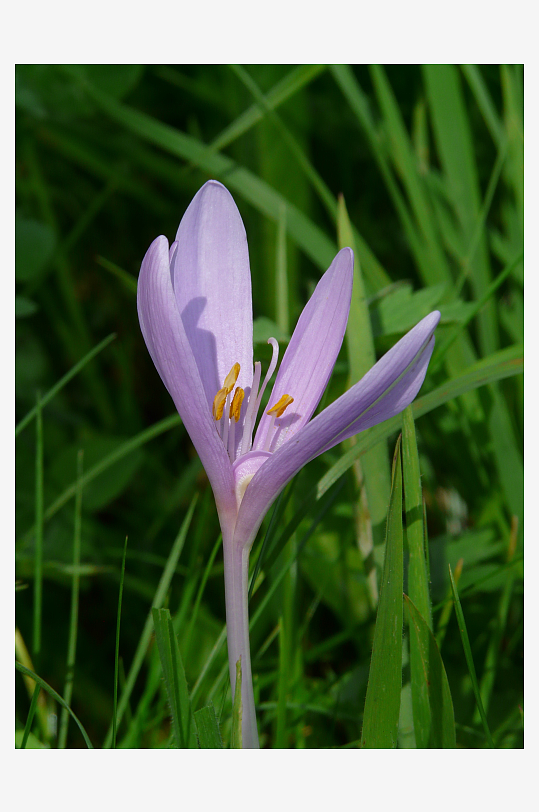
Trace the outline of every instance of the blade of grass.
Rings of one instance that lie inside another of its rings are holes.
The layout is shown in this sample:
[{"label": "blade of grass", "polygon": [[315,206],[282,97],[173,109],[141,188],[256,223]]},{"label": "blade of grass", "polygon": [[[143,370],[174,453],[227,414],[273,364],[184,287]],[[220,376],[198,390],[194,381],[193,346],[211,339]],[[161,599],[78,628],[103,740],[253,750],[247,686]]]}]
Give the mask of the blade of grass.
[{"label": "blade of grass", "polygon": [[120,280],[127,290],[136,295],[137,289],[137,280],[134,276],[106,258],[97,255],[96,259],[96,263],[114,275]]},{"label": "blade of grass", "polygon": [[420,668],[414,670],[412,674],[412,698],[416,697],[414,704],[414,728],[417,748],[427,748],[444,749],[456,747],[454,712],[450,689],[445,670],[435,639],[429,626],[409,597],[405,595],[404,599],[410,632],[410,641],[419,657]]},{"label": "blade of grass", "polygon": [[236,664],[236,675],[235,692],[232,713],[232,728],[231,743],[230,747],[233,749],[242,749],[242,710],[241,687],[242,683],[241,660],[241,655]]},{"label": "blade of grass", "polygon": [[[356,483],[359,493],[359,503],[356,508],[356,525],[358,529],[358,546],[365,562],[371,605],[375,609],[378,598],[377,574],[375,567],[375,558],[380,567],[383,560],[384,527],[391,485],[387,448],[386,442],[382,441],[364,454],[360,462],[354,464]],[[349,387],[357,383],[374,364],[376,360],[372,330],[364,282],[359,261],[355,255],[354,268],[354,277],[349,317],[346,332],[346,339],[349,364]],[[339,248],[350,246],[356,255],[354,238],[343,195],[339,200],[337,227]],[[347,445],[352,446],[357,442],[357,438],[352,438]]]},{"label": "blade of grass", "polygon": [[357,118],[369,141],[372,151],[402,224],[410,244],[416,256],[422,256],[422,249],[419,236],[406,202],[392,172],[387,155],[372,116],[369,105],[369,100],[360,87],[349,65],[331,65],[330,70],[336,82]]},{"label": "blade of grass", "polygon": [[127,551],[127,543],[128,539],[126,535],[124,546],[120,578],[118,602],[116,631],[115,652],[114,692],[113,699],[112,737],[112,749],[116,749],[117,723],[117,709],[118,687],[119,665],[120,626],[121,624],[121,613],[125,572],[125,567]]},{"label": "blade of grass", "polygon": [[[163,604],[182,551],[198,497],[198,493],[195,493],[172,548],[155,593],[151,608],[160,608]],[[151,639],[153,625],[152,614],[150,609],[130,668],[127,677],[125,687],[120,697],[117,710],[117,725],[119,725],[123,716],[145,656]],[[112,741],[112,720],[104,742],[103,749],[110,749]]]},{"label": "blade of grass", "polygon": [[[91,336],[83,308],[75,292],[75,286],[72,271],[66,255],[58,248],[54,254],[52,261],[58,285],[58,289],[63,306],[63,315],[68,317],[69,344],[66,345],[66,351],[75,353],[75,357],[88,352],[92,345]],[[60,230],[48,185],[41,169],[41,162],[35,141],[26,139],[24,153],[43,220],[47,223],[57,237],[56,242],[58,246]],[[93,366],[84,366],[83,374],[91,392],[94,403],[105,426],[111,426],[113,422],[113,413],[104,379]],[[51,325],[55,326],[56,320]]]},{"label": "blade of grass", "polygon": [[479,108],[494,142],[499,149],[505,139],[504,129],[501,121],[485,82],[477,65],[469,64],[467,65],[461,65],[461,69],[474,95],[477,104]]},{"label": "blade of grass", "polygon": [[[242,195],[258,211],[278,223],[280,207],[284,204],[287,209],[287,232],[320,270],[325,271],[329,266],[335,254],[335,244],[308,218],[296,207],[261,179],[226,156],[209,152],[208,147],[199,140],[113,99],[77,75],[76,80],[102,110],[114,120],[141,138],[159,147],[172,155],[197,163],[201,168],[219,178],[230,188]],[[362,260],[366,275],[373,287],[377,289],[389,283],[387,275],[363,241],[358,242],[358,250],[362,252]]]},{"label": "blade of grass", "polygon": [[335,198],[321,177],[306,156],[304,151],[276,111],[269,106],[264,95],[250,74],[240,65],[231,64],[230,67],[236,75],[253,96],[265,116],[271,120],[298,165],[308,179],[331,217],[335,217]]},{"label": "blade of grass", "polygon": [[[37,713],[41,736],[42,740],[48,743],[51,737],[48,721],[48,710],[44,693],[40,693],[38,698]],[[30,671],[35,670],[29,653],[19,629],[16,626],[15,633],[15,653],[16,659]],[[37,684],[29,677],[23,674],[23,678],[29,698],[32,699]]]},{"label": "blade of grass", "polygon": [[[82,493],[81,485],[83,470],[83,453],[80,449],[77,456],[77,479],[78,485],[75,502],[74,530],[73,539],[73,572],[71,594],[70,624],[69,629],[67,658],[66,665],[66,676],[63,695],[66,703],[70,707],[73,688],[77,641],[79,599],[81,535]],[[58,749],[64,749],[66,746],[69,716],[64,707],[61,714],[58,741]]]},{"label": "blade of grass", "polygon": [[216,556],[221,547],[223,537],[219,535],[210,555],[207,562],[197,593],[193,607],[190,613],[190,619],[188,629],[185,637],[184,650],[184,659],[188,662],[188,655],[194,627],[197,619],[201,601]]},{"label": "blade of grass", "polygon": [[[487,713],[496,676],[496,669],[501,648],[503,636],[506,628],[512,594],[517,576],[516,568],[510,567],[499,600],[495,627],[490,639],[486,655],[480,687],[480,691],[484,709]],[[507,564],[513,563],[517,545],[518,527],[517,516],[512,518],[507,557]],[[478,707],[476,707],[473,722],[477,725],[481,718]]]},{"label": "blade of grass", "polygon": [[[480,202],[479,187],[473,140],[468,114],[465,106],[459,74],[455,65],[422,65],[438,154],[448,182],[453,206],[466,244],[471,245],[474,238],[474,232],[480,217]],[[477,246],[474,258],[470,265],[470,281],[475,298],[480,298],[492,280],[484,232]],[[480,344],[483,356],[491,353],[499,346],[495,319],[496,315],[495,303],[491,302],[480,314],[478,320]]]},{"label": "blade of grass", "polygon": [[482,701],[474,664],[472,652],[465,621],[456,585],[450,565],[449,566],[449,574],[453,596],[455,612],[457,619],[466,660],[472,684],[474,694],[489,747],[494,748],[494,745],[488,724]]},{"label": "blade of grass", "polygon": [[446,282],[451,279],[450,271],[437,234],[430,204],[424,185],[418,171],[418,166],[409,135],[406,130],[398,104],[384,69],[379,65],[371,65],[370,69],[376,94],[384,119],[384,125],[389,137],[389,143],[393,161],[405,187],[419,230],[423,244],[420,251],[415,251],[416,259],[421,270],[423,279],[426,284],[434,284],[441,281]]},{"label": "blade of grass", "polygon": [[274,749],[286,749],[286,718],[288,675],[288,647],[286,638],[285,625],[283,621],[283,614],[279,619],[279,658],[277,690],[276,724],[274,744],[273,745]]},{"label": "blade of grass", "polygon": [[[475,364],[465,373],[450,380],[430,393],[419,398],[411,405],[415,421],[423,415],[463,394],[493,381],[521,373],[523,369],[522,346],[515,345]],[[387,439],[401,427],[402,419],[399,415],[373,428],[370,432],[365,432],[357,436],[357,441],[353,448],[343,454],[339,459],[309,492],[296,512],[275,544],[277,552],[281,549],[284,542],[298,525],[305,514],[352,465],[357,458],[383,439]]]},{"label": "blade of grass", "polygon": [[16,660],[15,667],[20,673],[33,679],[37,684],[39,686],[49,693],[58,703],[62,708],[66,708],[78,726],[81,733],[88,748],[93,749],[93,746],[81,722],[71,709],[67,706],[63,698],[47,683],[33,671],[27,668]]},{"label": "blade of grass", "polygon": [[198,735],[199,743],[201,749],[223,749],[223,744],[215,711],[213,704],[212,703],[200,709],[194,713],[194,717]]},{"label": "blade of grass", "polygon": [[42,603],[43,565],[43,531],[44,521],[43,498],[43,434],[41,398],[38,391],[36,407],[36,442],[35,465],[35,533],[33,615],[33,657],[37,667],[39,667],[41,648]]},{"label": "blade of grass", "polygon": [[276,263],[276,322],[281,331],[286,335],[289,335],[289,314],[288,291],[287,265],[286,244],[286,206],[284,205],[280,208],[279,215],[277,238]]},{"label": "blade of grass", "polygon": [[431,363],[430,367],[432,374],[441,368],[444,357],[448,350],[454,342],[463,332],[472,320],[514,269],[523,261],[523,253],[520,253],[517,257],[502,270],[487,289],[479,300],[473,303],[473,307],[468,312],[466,316],[455,327],[440,346],[435,355]]},{"label": "blade of grass", "polygon": [[[108,336],[91,350],[78,362],[41,398],[41,409],[61,391],[65,385],[83,369],[90,361],[116,338],[116,334],[113,333]],[[37,415],[37,406],[29,411],[16,426],[15,434],[16,438],[20,433],[31,421]]]},{"label": "blade of grass", "polygon": [[250,129],[263,118],[266,109],[275,110],[328,68],[324,65],[298,65],[279,82],[264,95],[266,108],[262,108],[259,104],[254,104],[237,118],[209,145],[208,149],[215,151],[221,151]]},{"label": "blade of grass", "polygon": [[41,689],[41,685],[36,685],[32,697],[26,722],[20,747],[20,749],[26,749],[26,745],[31,729],[38,702]]},{"label": "blade of grass", "polygon": [[[423,506],[419,460],[412,406],[408,406],[402,414],[403,436],[402,444],[403,464],[403,477],[406,523],[406,532],[409,554],[408,583],[408,591],[410,598],[430,629],[432,629],[432,618],[424,543]],[[413,669],[415,653],[411,639],[411,647],[410,656]]]},{"label": "blade of grass", "polygon": [[[120,445],[110,454],[105,457],[84,473],[82,480],[83,489],[94,479],[109,468],[113,464],[123,458],[136,449],[167,431],[182,425],[181,420],[178,414],[173,414],[144,430],[131,439]],[[64,490],[62,494],[45,510],[43,517],[45,522],[51,519],[69,500],[75,496],[78,487],[76,480]],[[21,543],[25,543],[35,533],[36,527],[34,526],[21,538]]]},{"label": "blade of grass", "polygon": [[392,472],[392,484],[386,536],[386,549],[374,635],[370,668],[365,702],[361,740],[361,746],[366,749],[395,748],[397,743],[402,680],[403,579],[402,475],[401,440],[399,435],[394,456]]},{"label": "blade of grass", "polygon": [[155,635],[160,657],[168,699],[171,711],[173,731],[177,749],[197,749],[196,731],[183,663],[169,610],[164,608],[153,608],[152,613]]},{"label": "blade of grass", "polygon": [[[440,650],[442,645],[453,609],[454,603],[452,596],[451,584],[449,585],[448,594],[442,606],[442,610],[439,618],[436,633],[436,642]],[[464,561],[461,557],[455,566],[454,579],[457,585],[462,574]]]}]

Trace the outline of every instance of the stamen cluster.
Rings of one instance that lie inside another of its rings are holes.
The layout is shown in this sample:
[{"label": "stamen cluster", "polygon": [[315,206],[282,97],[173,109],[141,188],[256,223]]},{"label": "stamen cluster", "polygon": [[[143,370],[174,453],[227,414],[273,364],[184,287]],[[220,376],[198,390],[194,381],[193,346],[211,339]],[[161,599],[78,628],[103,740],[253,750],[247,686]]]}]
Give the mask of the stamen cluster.
[{"label": "stamen cluster", "polygon": [[[231,400],[231,396],[240,372],[240,364],[236,362],[232,367],[225,379],[222,387],[215,396],[212,408],[212,416],[218,424],[217,429],[232,463],[235,458],[235,428],[240,419],[242,406],[245,396],[245,391],[240,387],[236,387]],[[255,362],[252,385],[246,401],[247,405],[244,417],[243,432],[239,449],[239,457],[251,451],[253,431],[261,402],[266,386],[277,366],[279,349],[277,340],[271,337],[268,341],[272,346],[272,358],[262,386],[259,390],[261,374],[261,362]],[[285,393],[266,413],[272,418],[267,434],[264,451],[269,451],[276,418],[280,418],[289,405],[293,402],[294,398]]]}]

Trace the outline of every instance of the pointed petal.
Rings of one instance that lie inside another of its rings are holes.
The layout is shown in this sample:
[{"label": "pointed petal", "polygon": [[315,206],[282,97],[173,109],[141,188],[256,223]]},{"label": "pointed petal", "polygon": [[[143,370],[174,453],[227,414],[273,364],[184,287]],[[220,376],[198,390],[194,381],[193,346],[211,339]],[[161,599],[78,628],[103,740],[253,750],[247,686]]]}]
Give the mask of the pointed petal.
[{"label": "pointed petal", "polygon": [[244,389],[250,387],[253,373],[253,343],[251,283],[246,233],[240,214],[232,197],[226,188],[216,181],[209,181],[196,194],[182,218],[176,237],[178,243],[172,266],[174,290],[178,309],[196,362],[210,409],[215,395],[234,364],[239,363],[241,368],[237,385]]},{"label": "pointed petal", "polygon": [[152,243],[143,260],[137,286],[137,305],[141,329],[148,349],[161,378],[171,396],[206,470],[217,500],[225,511],[235,503],[231,465],[212,418],[199,372],[177,308],[170,274],[168,242],[162,235]]},{"label": "pointed petal", "polygon": [[400,413],[415,398],[423,382],[434,345],[434,331],[441,315],[435,310],[407,334],[354,386],[305,426],[291,441],[286,443],[262,465],[249,484],[240,507],[235,533],[238,543],[249,544],[253,541],[263,516],[284,485],[309,461],[342,440]]},{"label": "pointed petal", "polygon": [[[343,341],[350,306],[353,276],[353,252],[348,248],[344,248],[337,255],[317,286],[300,317],[282,361],[268,405],[274,406],[283,395],[290,395],[294,400],[283,416],[275,422],[276,430],[269,446],[269,451],[276,451],[284,442],[288,442],[310,419],[327,385]],[[266,410],[261,418],[253,448],[266,449],[267,437],[272,421]]]}]

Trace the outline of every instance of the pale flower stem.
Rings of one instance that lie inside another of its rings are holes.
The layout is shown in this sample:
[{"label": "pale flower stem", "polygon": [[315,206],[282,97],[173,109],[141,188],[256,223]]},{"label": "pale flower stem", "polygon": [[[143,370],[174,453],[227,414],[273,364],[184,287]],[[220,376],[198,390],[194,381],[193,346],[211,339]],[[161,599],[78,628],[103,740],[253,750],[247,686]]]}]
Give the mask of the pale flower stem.
[{"label": "pale flower stem", "polygon": [[232,694],[234,700],[236,676],[236,664],[241,655],[242,679],[242,749],[259,749],[252,679],[249,640],[248,598],[248,572],[249,550],[242,550],[229,539],[223,539],[226,614],[229,666]]}]

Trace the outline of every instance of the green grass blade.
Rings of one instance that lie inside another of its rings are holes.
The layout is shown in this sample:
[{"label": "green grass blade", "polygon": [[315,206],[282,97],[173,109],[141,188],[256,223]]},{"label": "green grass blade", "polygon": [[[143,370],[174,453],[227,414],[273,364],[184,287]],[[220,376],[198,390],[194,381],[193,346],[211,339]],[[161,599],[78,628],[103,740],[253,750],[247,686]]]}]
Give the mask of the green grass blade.
[{"label": "green grass blade", "polygon": [[183,663],[169,610],[162,608],[153,608],[152,612],[155,634],[165,682],[172,718],[172,725],[177,749],[197,749],[196,732]]},{"label": "green grass blade", "polygon": [[[357,118],[369,141],[372,151],[402,224],[410,244],[417,258],[423,256],[423,250],[419,235],[405,199],[397,183],[392,171],[387,154],[371,113],[368,98],[359,85],[349,65],[331,65],[330,70],[336,82]],[[364,258],[360,257],[362,264],[365,265]],[[379,284],[378,289],[383,286]]]},{"label": "green grass blade", "polygon": [[484,305],[494,294],[497,289],[509,275],[523,260],[523,253],[521,253],[500,272],[496,278],[490,285],[478,301],[474,302],[473,305],[465,316],[447,337],[436,352],[431,365],[431,372],[435,372],[440,369],[444,358],[448,350],[454,342],[463,332],[472,319],[476,316]]},{"label": "green grass blade", "polygon": [[[491,636],[485,659],[482,678],[480,684],[480,691],[484,709],[487,713],[495,680],[499,656],[502,649],[503,637],[507,624],[511,600],[517,576],[516,567],[511,567],[508,571],[506,580],[501,591],[494,630]],[[518,526],[518,519],[514,516],[512,520],[507,557],[507,563],[510,564],[514,559],[517,544]],[[478,725],[481,717],[477,707],[472,721]]]},{"label": "green grass blade", "polygon": [[[44,694],[40,694],[37,703],[37,707],[36,711],[40,730],[41,739],[49,746],[51,735],[51,727],[48,722],[49,716],[46,700]],[[34,671],[34,667],[28,650],[19,629],[15,627],[15,658],[30,671]],[[32,699],[37,684],[28,676],[23,677],[29,698]]]},{"label": "green grass blade", "polygon": [[30,734],[33,721],[36,710],[41,689],[41,685],[36,685],[33,693],[27,718],[20,747],[20,749],[26,749],[26,745]]},{"label": "green grass blade", "polygon": [[[76,495],[75,506],[73,550],[73,574],[71,596],[71,606],[66,669],[66,679],[64,689],[64,697],[66,704],[70,706],[73,688],[77,641],[79,597],[81,536],[82,490],[81,484],[83,471],[83,452],[79,451],[77,458],[77,478],[79,485]],[[64,708],[61,713],[58,741],[58,749],[64,749],[66,745],[69,715]]]},{"label": "green grass blade", "polygon": [[[81,86],[107,115],[142,139],[159,147],[172,155],[197,164],[207,172],[223,180],[229,188],[237,192],[257,210],[277,223],[281,206],[286,204],[287,214],[287,231],[290,236],[320,270],[326,271],[335,255],[335,245],[318,226],[278,192],[256,175],[222,154],[213,152],[199,140],[113,99],[86,81],[81,81]],[[375,289],[388,284],[389,278],[363,240],[356,237],[357,246],[367,278]]]},{"label": "green grass blade", "polygon": [[[197,500],[199,495],[195,493],[181,527],[173,545],[155,593],[151,608],[161,608],[164,601],[179,560],[187,535]],[[124,714],[151,639],[153,626],[152,613],[150,608],[126,681],[125,686],[120,697],[117,712],[117,724],[119,725]],[[107,749],[111,747],[112,739],[112,721],[102,748]]]},{"label": "green grass blade", "polygon": [[[264,99],[268,110],[274,110],[326,70],[326,65],[298,65],[286,76],[264,95]],[[211,144],[209,148],[215,151],[220,151],[226,147],[250,129],[263,118],[265,111],[259,104],[255,104],[250,107],[229,125]]]},{"label": "green grass blade", "polygon": [[408,583],[408,591],[410,598],[415,605],[431,630],[432,620],[424,542],[423,505],[419,461],[412,407],[408,406],[402,414],[403,436],[402,443],[403,465],[403,477],[406,523],[406,532],[409,554]]},{"label": "green grass blade", "polygon": [[524,152],[523,93],[522,66],[516,65],[502,65],[501,70],[502,88],[504,104],[504,122],[508,140],[510,163],[510,169],[508,173],[508,178],[514,190],[521,236],[524,231]]},{"label": "green grass blade", "polygon": [[[91,350],[64,375],[41,399],[41,407],[42,409],[49,401],[53,399],[58,392],[74,377],[98,354],[116,338],[116,334],[114,333],[108,336]],[[27,413],[16,426],[15,434],[16,438],[22,430],[26,427],[37,414],[37,405]]]},{"label": "green grass blade", "polygon": [[197,593],[192,609],[190,609],[190,619],[188,629],[185,637],[184,650],[184,657],[187,662],[188,654],[190,649],[190,645],[202,598],[205,588],[217,554],[221,548],[223,536],[219,535],[210,555],[207,562]]},{"label": "green grass blade", "polygon": [[39,667],[41,647],[42,601],[43,569],[43,528],[44,524],[43,493],[43,440],[42,405],[40,396],[38,392],[36,408],[36,442],[35,465],[35,540],[33,614],[33,654],[35,664]]},{"label": "green grass blade", "polygon": [[242,710],[241,687],[242,683],[241,660],[241,655],[236,664],[236,674],[235,693],[232,712],[232,724],[231,749],[242,749]]},{"label": "green grass blade", "polygon": [[[449,187],[452,204],[462,232],[464,244],[472,246],[476,224],[480,217],[480,200],[478,174],[474,151],[474,145],[469,120],[464,101],[458,69],[452,65],[424,65],[423,68],[437,150]],[[483,233],[473,260],[470,264],[470,281],[476,298],[480,298],[491,282],[486,239]],[[492,300],[481,312],[478,319],[480,346],[484,355],[491,353],[498,347],[495,306]]]},{"label": "green grass blade", "polygon": [[384,70],[380,65],[371,65],[371,72],[376,93],[384,119],[385,129],[388,134],[392,158],[405,186],[418,227],[421,242],[419,251],[415,250],[416,257],[425,284],[449,281],[451,277],[448,265],[436,231],[429,199],[418,171],[418,166],[409,135],[406,130],[400,109]]},{"label": "green grass blade", "polygon": [[488,724],[482,701],[474,664],[472,652],[465,621],[456,585],[450,565],[449,566],[449,574],[453,596],[455,612],[457,619],[466,660],[478,709],[480,714],[489,747],[494,748],[494,745]]},{"label": "green grass blade", "polygon": [[223,749],[223,744],[220,732],[217,718],[213,704],[212,703],[200,709],[194,713],[194,718],[197,730],[200,749]]},{"label": "green grass blade", "polygon": [[469,64],[460,66],[464,75],[474,95],[475,99],[483,117],[494,142],[499,149],[505,139],[504,129],[501,121],[485,82],[477,65]]},{"label": "green grass blade", "polygon": [[53,688],[34,672],[17,661],[15,663],[15,668],[23,675],[31,677],[37,684],[39,686],[49,693],[59,704],[62,708],[66,708],[78,726],[81,733],[88,748],[93,749],[93,746],[81,722],[71,709],[66,704],[64,700]]},{"label": "green grass blade", "polygon": [[[356,524],[358,528],[358,544],[366,565],[371,603],[374,609],[378,598],[377,575],[374,565],[376,553],[379,553],[378,564],[383,558],[384,524],[386,517],[391,485],[387,448],[386,442],[382,441],[364,454],[361,460],[354,467],[357,485],[360,493],[359,507],[356,511]],[[356,253],[354,236],[343,196],[339,198],[338,217],[338,236],[339,248],[351,247],[355,254],[354,269],[354,279],[349,317],[346,332],[346,337],[349,365],[349,383],[350,387],[359,381],[374,364],[376,360],[372,330],[363,277],[359,260]],[[351,438],[348,445],[354,445],[358,438]],[[365,489],[365,499],[362,493],[363,481]]]},{"label": "green grass blade", "polygon": [[386,551],[373,642],[373,646],[365,704],[361,741],[362,747],[368,749],[395,748],[397,744],[402,678],[403,581],[402,475],[401,440],[399,436],[394,457],[392,473],[392,485],[386,537]]},{"label": "green grass blade", "polygon": [[288,654],[289,643],[283,615],[279,617],[279,660],[277,690],[276,727],[275,732],[274,749],[286,749],[287,725],[287,713],[286,715],[287,705],[288,673],[289,669]]},{"label": "green grass blade", "polygon": [[429,626],[411,600],[405,594],[404,599],[410,632],[411,651],[415,651],[418,659],[416,666],[411,662],[411,678],[416,744],[417,748],[427,748],[444,749],[456,747],[454,712],[450,689],[445,670],[436,641]]},{"label": "green grass blade", "polygon": [[[84,473],[81,484],[83,488],[116,462],[122,459],[135,450],[156,437],[171,429],[182,425],[179,415],[175,413],[144,430],[118,447],[110,454],[105,457]],[[44,521],[48,521],[72,498],[76,495],[78,484],[76,480],[64,490],[62,494],[44,511]],[[22,538],[23,543],[35,532],[35,525]]]},{"label": "green grass blade", "polygon": [[289,335],[289,313],[288,290],[287,258],[286,249],[286,207],[283,205],[280,210],[279,215],[277,238],[276,259],[276,305],[275,309],[276,319],[276,323],[283,334]]},{"label": "green grass blade", "polygon": [[[414,420],[461,395],[497,380],[523,373],[523,345],[515,345],[475,364],[463,374],[455,377],[428,394],[416,399],[412,405]],[[298,514],[298,523],[308,509],[320,499],[328,490],[353,464],[358,457],[381,440],[389,437],[401,427],[402,419],[399,415],[373,428],[371,432],[365,432],[358,435],[357,442],[353,448],[343,454],[340,458],[319,481],[306,497]],[[294,519],[289,524],[289,533],[297,526]]]},{"label": "green grass blade", "polygon": [[311,184],[331,217],[335,217],[336,211],[336,202],[334,196],[307,157],[304,151],[276,111],[270,108],[264,95],[250,74],[240,65],[229,65],[236,75],[251,93],[266,116],[272,121],[284,142],[287,146],[295,161]]},{"label": "green grass blade", "polygon": [[115,650],[114,692],[113,699],[112,739],[112,749],[116,749],[117,723],[117,710],[118,688],[119,664],[120,630],[121,620],[121,613],[126,560],[127,550],[127,536],[125,537],[120,578],[118,601],[116,633]]}]

